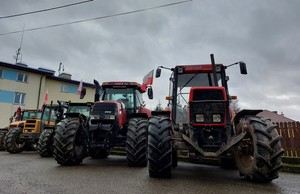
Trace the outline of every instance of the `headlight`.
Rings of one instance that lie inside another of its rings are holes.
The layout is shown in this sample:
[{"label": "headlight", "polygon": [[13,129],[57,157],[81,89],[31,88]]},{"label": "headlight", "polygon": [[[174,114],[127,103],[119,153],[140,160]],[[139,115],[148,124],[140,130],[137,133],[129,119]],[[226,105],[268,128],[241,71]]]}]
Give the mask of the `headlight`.
[{"label": "headlight", "polygon": [[204,122],[204,115],[202,114],[196,114],[196,122]]},{"label": "headlight", "polygon": [[90,119],[99,119],[100,118],[99,115],[90,115]]},{"label": "headlight", "polygon": [[213,122],[220,123],[221,121],[221,115],[219,114],[213,114]]},{"label": "headlight", "polygon": [[115,115],[104,115],[104,119],[110,120],[114,120],[115,119]]}]

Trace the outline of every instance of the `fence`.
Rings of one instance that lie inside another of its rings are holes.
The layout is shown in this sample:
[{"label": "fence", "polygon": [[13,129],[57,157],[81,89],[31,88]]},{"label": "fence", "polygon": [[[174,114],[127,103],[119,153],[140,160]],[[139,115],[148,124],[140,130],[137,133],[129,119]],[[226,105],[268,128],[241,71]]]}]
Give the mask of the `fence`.
[{"label": "fence", "polygon": [[278,133],[283,137],[282,140],[282,147],[284,150],[284,156],[289,157],[291,157],[300,158],[300,122],[283,122],[285,123],[279,122],[281,123],[276,123],[278,127]]}]

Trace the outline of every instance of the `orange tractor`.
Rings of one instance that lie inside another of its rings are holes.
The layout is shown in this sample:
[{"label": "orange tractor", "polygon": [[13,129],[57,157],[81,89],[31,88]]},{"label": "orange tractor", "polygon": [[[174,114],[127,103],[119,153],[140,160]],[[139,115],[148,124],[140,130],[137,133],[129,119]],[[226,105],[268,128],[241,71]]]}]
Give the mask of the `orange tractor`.
[{"label": "orange tractor", "polygon": [[[98,81],[94,80],[96,88],[95,97],[95,101],[89,118],[81,114],[67,117],[60,122],[57,126],[54,138],[54,157],[58,164],[65,165],[73,165],[81,163],[85,157],[90,156],[93,158],[106,158],[109,154],[111,148],[116,147],[126,147],[127,157],[128,164],[132,166],[147,166],[147,153],[146,149],[147,139],[147,126],[151,111],[146,108],[141,94],[147,92],[141,85],[136,82],[104,82],[101,87]],[[152,88],[148,88],[149,99],[152,99]]]},{"label": "orange tractor", "polygon": [[[5,150],[4,140],[7,133],[9,131],[14,128],[23,128],[24,126],[25,120],[29,119],[33,119],[40,118],[42,113],[42,110],[40,109],[24,109],[17,113],[18,112],[17,110],[11,118],[10,117],[10,122],[9,126],[5,128],[0,130],[0,150]],[[26,144],[21,144],[17,145],[21,148]]]},{"label": "orange tractor", "polygon": [[170,111],[158,112],[152,112],[152,116],[149,121],[148,132],[148,139],[149,175],[152,177],[171,177],[172,167],[177,167],[177,150],[188,150],[190,157],[195,159],[212,158],[219,158],[221,167],[231,166],[234,160],[241,176],[250,180],[262,182],[268,182],[278,177],[278,172],[282,165],[281,157],[283,153],[280,140],[276,127],[270,120],[256,116],[262,110],[242,110],[234,116],[230,107],[231,99],[228,89],[228,84],[229,78],[226,74],[225,70],[230,66],[239,64],[241,74],[247,74],[246,64],[242,62],[238,62],[231,65],[225,66],[221,64],[215,64],[213,55],[211,55],[211,64],[197,65],[179,65],[173,68],[159,67],[156,72],[156,77],[160,77],[161,69],[169,69],[172,73],[170,80],[170,96],[166,98],[169,102],[168,106]]},{"label": "orange tractor", "polygon": [[44,105],[41,113],[36,118],[36,116],[28,118],[21,124],[17,127],[15,127],[8,131],[4,139],[4,144],[8,152],[13,154],[23,152],[26,147],[31,148],[35,148],[38,141],[40,135],[44,130],[48,129],[52,129],[55,125],[61,118],[63,110],[60,105],[52,105],[52,101],[50,105]]}]

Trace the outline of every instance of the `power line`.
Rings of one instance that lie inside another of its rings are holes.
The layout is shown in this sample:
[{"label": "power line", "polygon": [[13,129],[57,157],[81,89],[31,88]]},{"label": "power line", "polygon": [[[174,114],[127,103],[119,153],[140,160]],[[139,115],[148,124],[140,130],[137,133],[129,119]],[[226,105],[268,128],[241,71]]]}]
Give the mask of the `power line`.
[{"label": "power line", "polygon": [[[56,27],[73,24],[85,22],[95,20],[105,19],[107,18],[116,17],[124,15],[127,15],[140,12],[156,9],[160,8],[165,7],[171,6],[188,2],[193,0],[186,0],[184,1],[177,2],[161,5],[147,8],[131,11],[125,12],[109,15],[103,16],[87,19],[80,20],[69,22],[57,24],[42,27],[30,28],[32,29],[27,29],[24,31],[34,31],[43,29]],[[23,32],[23,30],[18,30],[20,31],[15,31],[3,33],[0,33],[0,36],[5,35],[13,34]]]},{"label": "power line", "polygon": [[9,18],[21,16],[25,15],[34,14],[42,12],[50,11],[52,10],[59,9],[67,7],[76,5],[85,3],[93,1],[94,0],[85,0],[87,1],[78,2],[70,4],[68,4],[60,6],[49,8],[41,10],[39,10],[23,13],[16,14],[12,15],[4,16],[0,17],[0,19],[4,19]]}]

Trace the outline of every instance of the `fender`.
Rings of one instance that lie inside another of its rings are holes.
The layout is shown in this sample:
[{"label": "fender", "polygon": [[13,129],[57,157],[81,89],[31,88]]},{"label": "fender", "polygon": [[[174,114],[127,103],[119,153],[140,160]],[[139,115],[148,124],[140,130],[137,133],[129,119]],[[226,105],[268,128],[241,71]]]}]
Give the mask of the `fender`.
[{"label": "fender", "polygon": [[147,114],[148,113],[131,113],[131,118],[144,118],[148,119],[149,118]]},{"label": "fender", "polygon": [[171,117],[171,111],[153,111],[151,112],[152,116],[162,116]]},{"label": "fender", "polygon": [[235,124],[238,123],[241,118],[247,115],[252,116],[254,116],[263,111],[263,110],[256,109],[252,110],[248,109],[244,109],[240,111],[235,115],[234,119],[233,119]]}]

